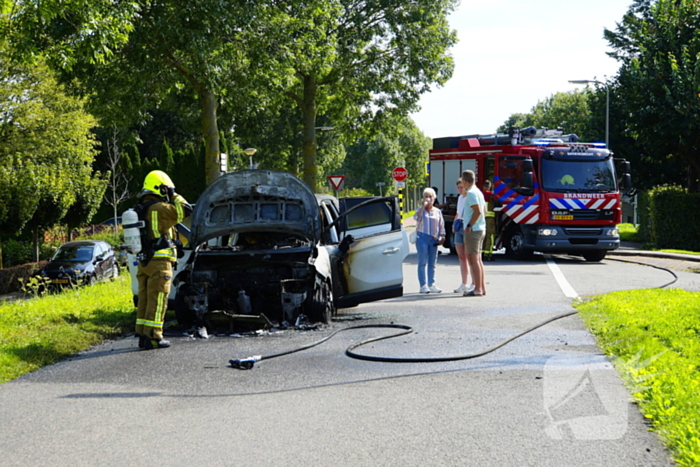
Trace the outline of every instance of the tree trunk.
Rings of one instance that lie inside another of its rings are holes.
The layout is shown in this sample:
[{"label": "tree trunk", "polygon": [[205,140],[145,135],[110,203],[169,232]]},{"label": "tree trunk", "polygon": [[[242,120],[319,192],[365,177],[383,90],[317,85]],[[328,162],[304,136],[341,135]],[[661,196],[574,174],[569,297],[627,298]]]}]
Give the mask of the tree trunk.
[{"label": "tree trunk", "polygon": [[303,81],[304,85],[304,92],[302,109],[303,117],[303,137],[302,141],[303,175],[303,181],[310,187],[313,192],[316,192],[318,174],[316,157],[317,153],[316,131],[315,128],[317,112],[316,101],[317,88],[318,86],[315,78],[311,76],[305,76]]},{"label": "tree trunk", "polygon": [[217,118],[218,101],[214,93],[208,90],[200,90],[198,94],[202,113],[202,120],[203,134],[205,145],[205,168],[206,184],[209,185],[221,176],[220,157],[220,141]]},{"label": "tree trunk", "polygon": [[39,261],[39,228],[35,228],[33,231],[32,236],[33,243],[32,248],[32,262],[36,262],[35,263]]}]

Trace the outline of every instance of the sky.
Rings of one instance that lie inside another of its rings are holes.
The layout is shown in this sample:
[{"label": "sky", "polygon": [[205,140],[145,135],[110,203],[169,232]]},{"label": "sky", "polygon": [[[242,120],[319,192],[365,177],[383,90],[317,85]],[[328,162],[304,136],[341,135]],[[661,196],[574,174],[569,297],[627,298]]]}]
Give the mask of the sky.
[{"label": "sky", "polygon": [[527,113],[539,102],[558,92],[565,92],[585,87],[568,83],[569,80],[593,80],[604,81],[616,74],[620,64],[605,53],[611,51],[603,36],[604,28],[614,30],[633,1],[629,0],[462,0],[460,7],[449,16],[450,27],[457,31],[458,42],[451,50],[455,65],[453,76],[445,85],[423,95],[420,102],[421,110],[411,116],[420,130],[430,138],[471,134],[492,134],[512,113]]}]

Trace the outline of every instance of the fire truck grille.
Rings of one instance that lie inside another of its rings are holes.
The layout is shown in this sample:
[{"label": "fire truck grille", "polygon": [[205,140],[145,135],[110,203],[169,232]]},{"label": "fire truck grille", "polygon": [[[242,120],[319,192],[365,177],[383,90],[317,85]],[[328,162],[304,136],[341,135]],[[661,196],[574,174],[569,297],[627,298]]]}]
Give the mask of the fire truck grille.
[{"label": "fire truck grille", "polygon": [[599,210],[577,209],[572,211],[574,216],[574,220],[598,220],[601,216],[601,211]]},{"label": "fire truck grille", "polygon": [[598,236],[602,234],[602,230],[599,228],[565,228],[564,230],[567,235],[574,236]]}]

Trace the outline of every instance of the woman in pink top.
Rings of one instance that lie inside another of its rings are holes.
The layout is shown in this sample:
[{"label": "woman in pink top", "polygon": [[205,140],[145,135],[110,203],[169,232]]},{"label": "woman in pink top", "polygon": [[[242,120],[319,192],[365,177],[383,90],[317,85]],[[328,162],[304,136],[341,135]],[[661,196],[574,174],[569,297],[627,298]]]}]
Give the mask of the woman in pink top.
[{"label": "woman in pink top", "polygon": [[426,188],[423,192],[423,203],[414,216],[416,223],[416,230],[417,234],[416,245],[418,256],[418,278],[420,286],[420,293],[439,293],[443,291],[435,285],[435,276],[436,264],[438,253],[438,246],[443,244],[445,240],[445,227],[442,213],[438,208],[434,206],[436,196],[435,191],[431,188]]}]

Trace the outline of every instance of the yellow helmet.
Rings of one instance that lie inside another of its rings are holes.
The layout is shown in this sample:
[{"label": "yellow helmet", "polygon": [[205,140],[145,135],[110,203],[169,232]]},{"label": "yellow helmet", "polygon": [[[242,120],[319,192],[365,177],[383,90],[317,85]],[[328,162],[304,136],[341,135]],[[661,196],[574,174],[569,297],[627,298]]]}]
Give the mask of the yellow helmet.
[{"label": "yellow helmet", "polygon": [[162,171],[158,170],[154,170],[147,175],[144,181],[143,190],[150,192],[159,196],[166,196],[168,193],[168,187],[174,188],[174,184],[168,175]]}]

